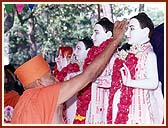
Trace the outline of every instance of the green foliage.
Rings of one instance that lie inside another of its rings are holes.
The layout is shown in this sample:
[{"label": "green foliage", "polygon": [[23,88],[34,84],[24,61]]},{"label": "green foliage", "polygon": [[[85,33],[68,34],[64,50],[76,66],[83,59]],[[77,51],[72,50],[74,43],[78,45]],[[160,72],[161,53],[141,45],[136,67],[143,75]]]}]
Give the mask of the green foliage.
[{"label": "green foliage", "polygon": [[[68,45],[74,47],[78,39],[84,38],[86,36],[91,36],[92,32],[92,28],[94,23],[91,23],[97,21],[96,17],[98,17],[97,10],[97,4],[47,4],[44,9],[42,4],[38,4],[34,6],[32,12],[26,4],[21,14],[18,16],[15,8],[15,15],[6,15],[6,11],[4,16],[7,17],[5,21],[5,25],[3,25],[7,28],[9,35],[9,55],[10,63],[18,66],[24,62],[31,57],[39,53],[43,54],[48,62],[53,61],[53,58],[57,56],[57,50],[59,46],[64,46]],[[111,4],[112,14],[112,19],[117,19],[121,17],[128,16],[133,12],[137,12],[138,8],[130,5],[132,4]],[[148,9],[144,11],[150,16],[156,26],[163,23],[164,19],[163,12],[155,9],[146,8]],[[14,16],[14,22],[12,22],[12,16]],[[126,42],[124,38],[123,43]]]},{"label": "green foliage", "polygon": [[125,14],[129,15],[133,10],[130,6],[131,5],[121,4],[112,4],[113,14],[113,15],[116,19],[125,15]]},{"label": "green foliage", "polygon": [[155,26],[157,26],[163,23],[164,21],[164,13],[161,11],[156,9],[152,9],[148,8],[146,11],[146,12],[148,15],[152,20]]},{"label": "green foliage", "polygon": [[[64,45],[74,46],[78,39],[80,39],[86,36],[91,36],[92,29],[91,28],[90,13],[94,13],[95,11],[95,5],[79,4],[58,4],[60,5],[54,4],[49,4],[44,8],[43,9],[42,5],[35,5],[32,13],[30,10],[27,6],[25,6],[20,16],[16,16],[15,17],[15,23],[13,27],[10,31],[9,46],[10,63],[14,64],[17,66],[21,64],[25,61],[32,56],[32,46],[34,42],[36,49],[36,54],[41,53],[45,56],[47,60],[51,61],[51,56],[56,56],[57,54],[57,50],[59,46],[66,46]],[[33,23],[33,31],[34,41],[33,43],[31,39],[30,41],[28,30],[29,32],[30,23],[28,22],[29,18],[28,17],[32,14]],[[22,20],[19,20],[19,17],[21,17]],[[27,20],[23,20],[26,19],[27,17]]]},{"label": "green foliage", "polygon": [[91,34],[91,24],[89,14],[89,12],[94,12],[93,8],[93,5],[77,5],[64,4],[60,5],[47,5],[45,9],[39,7],[37,13],[36,11],[35,19],[36,29],[35,36],[41,44],[41,48],[40,46],[41,51],[44,55],[48,54],[49,55],[56,54],[59,46],[64,46],[68,45],[70,46],[74,46],[78,39],[82,38],[86,36],[90,36]]}]

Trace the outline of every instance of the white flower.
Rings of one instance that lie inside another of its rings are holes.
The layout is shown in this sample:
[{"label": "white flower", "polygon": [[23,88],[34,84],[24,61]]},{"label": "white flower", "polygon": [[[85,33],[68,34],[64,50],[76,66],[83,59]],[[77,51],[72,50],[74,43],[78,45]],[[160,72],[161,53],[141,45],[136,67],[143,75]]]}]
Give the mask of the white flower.
[{"label": "white flower", "polygon": [[12,118],[12,116],[14,108],[11,106],[6,106],[4,109],[4,121],[7,123],[11,122]]}]

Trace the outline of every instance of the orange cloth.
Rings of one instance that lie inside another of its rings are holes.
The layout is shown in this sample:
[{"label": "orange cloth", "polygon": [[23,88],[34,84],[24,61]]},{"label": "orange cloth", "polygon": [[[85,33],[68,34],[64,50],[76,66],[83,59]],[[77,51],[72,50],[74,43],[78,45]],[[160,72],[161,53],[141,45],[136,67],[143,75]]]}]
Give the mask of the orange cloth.
[{"label": "orange cloth", "polygon": [[11,123],[18,124],[48,124],[52,123],[53,116],[56,108],[58,95],[59,95],[60,85],[58,84],[54,85],[52,85],[45,87],[38,87],[26,90],[22,95],[19,100],[16,106],[15,107],[13,114],[12,121]]},{"label": "orange cloth", "polygon": [[49,65],[48,64],[44,59],[42,56],[43,55],[38,55],[34,57],[28,61],[24,63],[24,64],[17,68],[15,72],[14,72],[17,77],[21,82],[23,86],[26,86],[31,83],[38,79],[48,72],[50,69]]},{"label": "orange cloth", "polygon": [[8,105],[13,107],[14,108],[18,101],[20,96],[16,91],[12,90],[10,91],[5,94],[4,95],[4,107],[8,106]]}]

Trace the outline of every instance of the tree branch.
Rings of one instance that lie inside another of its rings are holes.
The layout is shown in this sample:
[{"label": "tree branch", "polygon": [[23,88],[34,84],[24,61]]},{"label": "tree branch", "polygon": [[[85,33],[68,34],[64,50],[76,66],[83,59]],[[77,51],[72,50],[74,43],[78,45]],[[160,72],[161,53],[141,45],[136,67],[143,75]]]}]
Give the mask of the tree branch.
[{"label": "tree branch", "polygon": [[23,19],[21,18],[23,17],[19,14],[17,10],[16,10],[18,18],[21,24],[22,27],[23,25],[28,19],[33,18],[33,16],[34,12],[31,12],[27,18]]}]

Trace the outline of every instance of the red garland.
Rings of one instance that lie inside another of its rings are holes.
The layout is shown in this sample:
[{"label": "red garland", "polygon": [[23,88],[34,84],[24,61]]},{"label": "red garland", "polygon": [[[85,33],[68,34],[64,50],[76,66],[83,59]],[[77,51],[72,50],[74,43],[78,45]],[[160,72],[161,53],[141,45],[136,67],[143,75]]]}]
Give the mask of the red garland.
[{"label": "red garland", "polygon": [[58,80],[62,82],[63,80],[64,82],[64,79],[67,75],[68,74],[80,71],[79,65],[76,63],[71,64],[73,63],[68,64],[66,67],[65,67],[59,72],[55,67],[54,70],[54,75]]},{"label": "red garland", "polygon": [[[90,102],[91,98],[91,87],[92,83],[89,84],[89,85],[79,92],[77,97],[78,97],[77,105],[76,116],[79,116],[83,118],[81,120],[76,118],[74,119],[73,123],[76,124],[85,124],[86,117],[86,113],[88,109],[88,106]],[[87,55],[87,59],[86,57],[85,62],[83,66],[83,70],[85,70],[87,67],[96,57],[98,55],[104,50],[108,43],[110,43],[112,39],[107,39],[109,40],[104,41],[99,47],[93,46],[89,51]]]},{"label": "red garland", "polygon": [[132,103],[133,88],[131,87],[127,87],[120,81],[122,80],[120,70],[123,66],[123,62],[127,66],[131,74],[131,78],[134,79],[135,79],[134,74],[135,76],[135,70],[138,60],[138,58],[134,56],[136,55],[132,53],[128,53],[128,54],[125,61],[121,60],[123,59],[116,58],[116,59],[113,66],[112,83],[110,90],[109,99],[109,103],[107,115],[107,122],[108,124],[112,124],[112,113],[113,107],[112,109],[113,103],[113,99],[115,94],[117,90],[121,88],[120,101],[117,105],[118,106],[118,110],[116,118],[114,123],[117,124],[126,124],[127,120],[128,122],[129,107]]},{"label": "red garland", "polygon": [[[65,78],[68,74],[80,71],[79,65],[76,63],[71,64],[73,63],[71,63],[69,64],[65,67],[59,72],[57,68],[57,65],[55,65],[53,72],[55,77],[60,81],[62,81],[60,82],[64,81]],[[62,111],[64,121],[66,122],[66,118],[65,113],[66,109],[66,105],[64,102],[63,107],[63,113]]]}]

